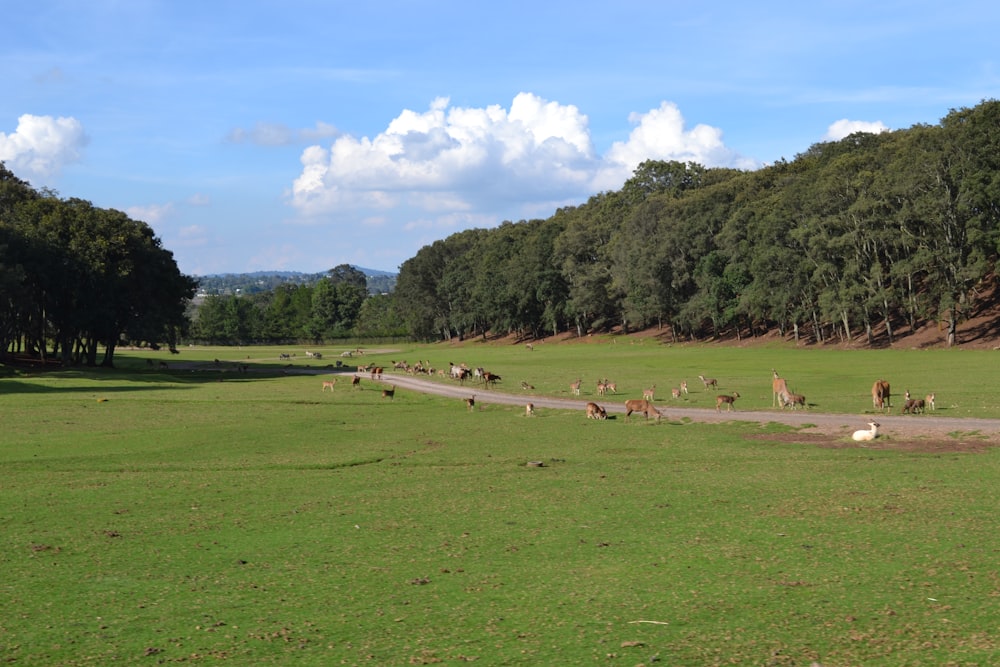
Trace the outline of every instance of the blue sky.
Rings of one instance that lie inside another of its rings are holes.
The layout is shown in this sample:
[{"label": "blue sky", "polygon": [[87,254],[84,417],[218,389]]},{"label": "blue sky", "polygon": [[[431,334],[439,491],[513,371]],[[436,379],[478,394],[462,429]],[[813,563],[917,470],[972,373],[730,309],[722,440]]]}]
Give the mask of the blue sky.
[{"label": "blue sky", "polygon": [[665,1],[351,2],[312,0],[39,0],[6,5],[0,30],[0,161],[30,184],[120,210],[151,225],[186,274],[281,270],[320,272],[343,263],[394,271],[423,246],[466,228],[549,216],[560,206],[581,204],[597,192],[618,189],[642,159],[664,159],[754,169],[855,130],[882,131],[938,122],[949,110],[1000,97],[1000,4],[968,0],[940,1],[683,2]]}]

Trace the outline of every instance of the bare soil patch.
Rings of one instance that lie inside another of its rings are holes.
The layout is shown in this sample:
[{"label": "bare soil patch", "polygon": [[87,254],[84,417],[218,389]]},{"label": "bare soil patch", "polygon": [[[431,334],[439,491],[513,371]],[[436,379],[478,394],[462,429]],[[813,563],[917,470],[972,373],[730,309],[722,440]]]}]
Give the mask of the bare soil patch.
[{"label": "bare soil patch", "polygon": [[992,448],[1000,446],[998,442],[977,436],[946,438],[931,436],[918,437],[913,434],[906,434],[899,437],[882,437],[870,442],[855,442],[844,437],[821,433],[791,432],[793,433],[748,434],[743,437],[748,440],[808,445],[832,449],[857,449],[880,450],[933,454],[981,454]]}]

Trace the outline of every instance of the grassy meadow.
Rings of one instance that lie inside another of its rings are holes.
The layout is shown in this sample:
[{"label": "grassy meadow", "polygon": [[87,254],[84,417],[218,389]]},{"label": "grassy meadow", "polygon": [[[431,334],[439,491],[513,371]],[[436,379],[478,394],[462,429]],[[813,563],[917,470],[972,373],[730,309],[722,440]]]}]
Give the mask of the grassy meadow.
[{"label": "grassy meadow", "polygon": [[569,397],[569,383],[581,377],[585,399],[604,376],[617,383],[621,400],[653,384],[669,416],[670,387],[689,381],[685,406],[715,408],[696,375],[718,377],[721,391],[739,391],[741,410],[770,408],[772,367],[817,411],[841,413],[860,428],[871,414],[870,383],[885,376],[896,394],[937,392],[938,416],[1000,417],[995,352],[959,350],[854,351],[659,345],[650,339],[596,338],[574,344],[409,346],[343,359],[342,348],[324,348],[320,362],[290,348],[190,348],[178,354],[120,351],[116,370],[80,369],[40,372],[0,367],[0,560],[0,662],[25,665],[196,664],[286,665],[541,664],[654,665],[991,665],[1000,661],[1000,536],[996,530],[1000,450],[927,454],[858,447],[826,448],[782,441],[789,427],[733,422],[586,420],[581,411],[541,409],[529,419],[520,407],[489,403],[489,390],[478,387],[475,412],[457,400],[399,390],[390,402],[366,376],[358,390],[342,378],[333,392],[321,391],[321,377],[294,372],[336,364],[430,361],[437,369],[463,362],[499,373],[502,391]]}]

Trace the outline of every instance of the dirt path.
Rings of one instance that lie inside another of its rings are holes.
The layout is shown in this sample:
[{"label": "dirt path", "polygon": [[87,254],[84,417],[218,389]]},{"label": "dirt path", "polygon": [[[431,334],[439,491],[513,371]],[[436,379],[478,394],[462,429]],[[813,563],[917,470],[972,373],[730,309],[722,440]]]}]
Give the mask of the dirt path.
[{"label": "dirt path", "polygon": [[[970,451],[1000,444],[1000,420],[950,417],[939,417],[932,414],[916,415],[833,414],[799,410],[742,410],[718,413],[713,409],[677,407],[666,401],[655,403],[668,421],[686,420],[714,423],[734,421],[765,423],[782,423],[802,429],[794,440],[801,441],[815,435],[829,445],[836,439],[848,438],[853,431],[866,428],[869,421],[877,421],[886,441],[893,441],[895,445],[919,442],[922,446],[912,448],[927,451]],[[419,392],[463,399],[475,394],[477,405],[501,404],[522,406],[531,401],[536,408],[546,408],[584,411],[589,398],[572,399],[509,393],[484,387],[470,381],[463,385],[438,382],[405,375],[388,374],[383,376],[382,384]],[[601,405],[611,414],[624,414],[625,397],[607,396],[594,401]],[[370,382],[367,375],[362,382]]]}]

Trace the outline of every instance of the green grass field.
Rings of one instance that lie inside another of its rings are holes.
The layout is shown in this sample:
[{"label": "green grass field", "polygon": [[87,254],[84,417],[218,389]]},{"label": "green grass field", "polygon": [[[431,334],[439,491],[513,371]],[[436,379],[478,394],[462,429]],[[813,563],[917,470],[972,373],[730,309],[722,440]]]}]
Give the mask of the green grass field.
[{"label": "green grass field", "polygon": [[[120,352],[116,370],[31,371],[0,368],[0,559],[0,659],[11,665],[218,663],[257,665],[566,664],[635,665],[991,665],[1000,661],[1000,540],[996,528],[1000,452],[924,454],[857,447],[823,448],[781,441],[789,429],[775,424],[591,421],[577,411],[542,410],[528,419],[520,407],[489,404],[486,390],[473,413],[456,400],[399,391],[390,402],[367,377],[358,391],[341,381],[333,392],[321,392],[321,378],[290,372],[311,365],[429,361],[437,368],[464,362],[498,372],[507,391],[565,396],[577,376],[590,396],[599,377],[611,378],[625,397],[655,383],[660,403],[682,378],[691,384],[688,406],[715,407],[696,375],[717,376],[723,391],[740,391],[742,408],[769,408],[772,367],[809,398],[810,410],[852,414],[863,423],[875,377],[891,379],[895,394],[937,392],[939,416],[1000,417],[993,353],[970,351],[858,351],[668,347],[645,341],[601,339],[581,344],[418,346],[346,359],[327,347],[322,362],[305,358],[302,349],[183,349],[180,355]],[[250,364],[250,374],[233,371],[234,363]],[[291,363],[277,359],[280,352],[297,352]]]}]

